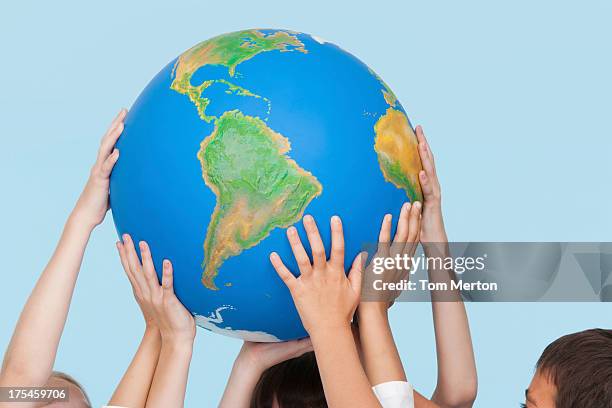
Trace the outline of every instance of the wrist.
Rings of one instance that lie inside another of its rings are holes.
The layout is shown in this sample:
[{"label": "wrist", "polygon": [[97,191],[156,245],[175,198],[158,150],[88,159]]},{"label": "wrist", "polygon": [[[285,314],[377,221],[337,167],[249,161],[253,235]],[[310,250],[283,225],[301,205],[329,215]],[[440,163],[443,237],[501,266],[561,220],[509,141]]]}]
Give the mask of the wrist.
[{"label": "wrist", "polygon": [[365,321],[366,322],[371,319],[381,319],[388,320],[388,316],[389,302],[361,302],[359,306],[358,311],[359,324]]},{"label": "wrist", "polygon": [[437,212],[441,213],[441,199],[439,196],[438,198],[424,199],[423,204],[423,209],[432,212]]},{"label": "wrist", "polygon": [[[422,242],[441,243],[447,242],[448,240],[445,230],[444,225],[438,226],[423,226],[422,230],[421,239]],[[422,237],[425,236],[425,238]]]},{"label": "wrist", "polygon": [[235,361],[233,367],[236,371],[236,372],[259,377],[268,367],[253,358],[245,353],[241,351]]},{"label": "wrist", "polygon": [[193,338],[182,336],[164,336],[162,332],[161,336],[162,344],[162,348],[171,353],[171,354],[184,355],[191,355],[193,348]]},{"label": "wrist", "polygon": [[187,328],[179,329],[168,329],[164,330],[160,328],[160,334],[163,342],[171,345],[175,345],[179,347],[193,347],[195,336],[195,327],[193,327],[193,330]]},{"label": "wrist", "polygon": [[[143,314],[143,316],[145,324],[145,330],[157,330],[159,333],[159,327],[154,318],[151,317]],[[142,310],[142,306],[139,305],[141,309]]]},{"label": "wrist", "polygon": [[89,217],[81,210],[77,206],[73,209],[68,218],[67,225],[69,227],[87,231],[88,232],[92,232],[94,228],[99,224],[94,221]]},{"label": "wrist", "polygon": [[347,322],[346,324],[342,323],[337,324],[333,325],[323,325],[316,327],[307,330],[312,341],[313,345],[323,342],[328,341],[328,340],[333,342],[335,337],[340,337],[347,334],[352,337],[352,333],[351,324]]},{"label": "wrist", "polygon": [[447,242],[448,240],[445,229],[441,207],[438,202],[436,205],[431,203],[424,206],[421,227],[421,236],[420,238],[421,242],[426,242],[436,243]]},{"label": "wrist", "polygon": [[161,340],[161,334],[157,326],[151,324],[151,325],[147,323],[146,328],[145,326],[144,336],[147,337],[159,337]]}]

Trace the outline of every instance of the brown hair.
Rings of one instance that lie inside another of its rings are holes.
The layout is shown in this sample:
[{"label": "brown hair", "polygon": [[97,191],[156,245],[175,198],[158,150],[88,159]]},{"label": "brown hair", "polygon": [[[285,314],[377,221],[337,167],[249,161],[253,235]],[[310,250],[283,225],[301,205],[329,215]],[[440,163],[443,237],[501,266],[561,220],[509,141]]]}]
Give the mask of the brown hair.
[{"label": "brown hair", "polygon": [[555,386],[557,391],[556,400],[556,408],[563,408],[579,407],[584,408],[595,408],[612,407],[612,330],[592,329],[561,337],[546,347],[538,361],[536,367],[541,374],[546,376]]},{"label": "brown hair", "polygon": [[314,352],[308,352],[299,357],[285,361],[270,368],[263,373],[253,393],[250,408],[271,408],[275,399],[281,408],[327,408],[322,384]]}]

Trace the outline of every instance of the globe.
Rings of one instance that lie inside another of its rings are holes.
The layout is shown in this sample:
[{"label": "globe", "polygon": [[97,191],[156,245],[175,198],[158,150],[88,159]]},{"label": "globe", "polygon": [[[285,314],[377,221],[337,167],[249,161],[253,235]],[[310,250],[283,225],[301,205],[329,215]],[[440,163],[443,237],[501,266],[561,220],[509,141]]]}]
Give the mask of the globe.
[{"label": "globe", "polygon": [[163,260],[168,258],[174,266],[174,286],[176,295],[195,318],[197,325],[211,331],[251,341],[273,342],[307,336],[288,291],[269,262],[269,253],[276,250],[294,274],[299,272],[284,233],[293,224],[307,243],[300,221],[305,212],[314,216],[328,249],[330,244],[329,217],[339,214],[344,224],[347,267],[365,244],[377,241],[380,223],[385,213],[397,213],[404,201],[420,200],[421,194],[417,178],[420,167],[416,137],[405,112],[393,92],[370,68],[348,52],[315,36],[286,30],[254,29],[224,34],[197,44],[173,60],[152,79],[133,104],[125,120],[125,128],[117,146],[121,156],[111,176],[110,201],[117,233],[130,233],[135,241],[144,240],[149,242],[158,274]]}]

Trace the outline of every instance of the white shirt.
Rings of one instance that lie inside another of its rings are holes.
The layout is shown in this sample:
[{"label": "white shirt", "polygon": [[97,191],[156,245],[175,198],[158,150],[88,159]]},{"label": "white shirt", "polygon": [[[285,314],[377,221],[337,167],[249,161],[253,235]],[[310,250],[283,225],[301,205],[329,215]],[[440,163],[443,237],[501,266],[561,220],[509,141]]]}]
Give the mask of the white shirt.
[{"label": "white shirt", "polygon": [[414,408],[414,403],[413,388],[410,383],[402,381],[389,381],[391,382],[382,383],[372,387],[373,391],[383,408]]}]

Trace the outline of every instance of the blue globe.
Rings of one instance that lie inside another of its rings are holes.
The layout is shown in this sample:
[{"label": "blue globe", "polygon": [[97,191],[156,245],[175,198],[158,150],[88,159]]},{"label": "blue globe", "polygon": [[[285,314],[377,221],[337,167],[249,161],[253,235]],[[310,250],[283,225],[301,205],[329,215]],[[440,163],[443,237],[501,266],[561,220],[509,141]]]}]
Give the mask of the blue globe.
[{"label": "blue globe", "polygon": [[376,241],[382,216],[397,211],[405,200],[421,200],[417,177],[420,166],[415,135],[401,104],[386,84],[366,65],[337,46],[310,35],[284,30],[266,30],[231,32],[200,43],[173,60],[155,76],[134,103],[126,119],[124,131],[117,146],[122,155],[111,176],[111,207],[117,231],[149,242],[158,274],[164,258],[173,262],[175,293],[194,316],[198,325],[215,332],[252,341],[283,341],[307,336],[288,291],[269,263],[269,252],[276,251],[297,275],[297,268],[285,236],[285,229],[295,224],[307,243],[300,221],[305,212],[315,216],[327,247],[330,243],[329,218],[336,214],[342,218],[345,230],[347,267],[365,244]]}]

